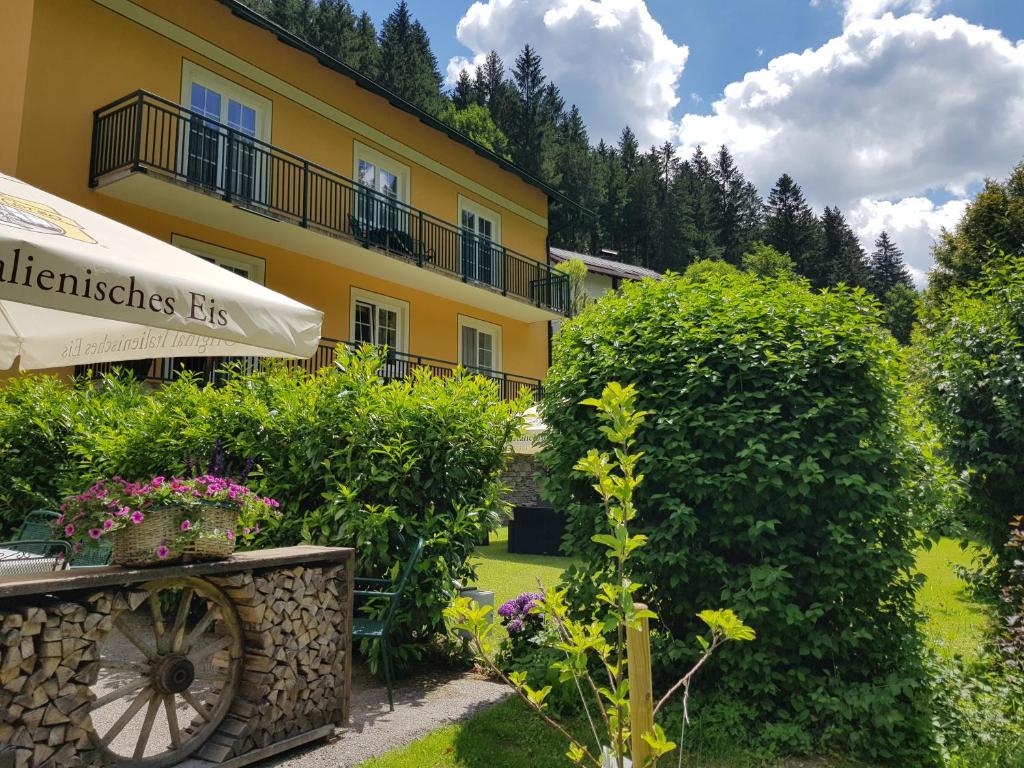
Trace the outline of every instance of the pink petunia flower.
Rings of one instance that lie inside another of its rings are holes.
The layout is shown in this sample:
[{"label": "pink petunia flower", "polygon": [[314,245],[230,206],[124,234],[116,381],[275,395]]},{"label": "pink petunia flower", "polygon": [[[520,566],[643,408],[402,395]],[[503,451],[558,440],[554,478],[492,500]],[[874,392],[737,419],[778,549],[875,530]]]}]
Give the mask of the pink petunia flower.
[{"label": "pink petunia flower", "polygon": [[108,519],[104,521],[102,526],[104,530],[108,531],[114,526],[114,520]]},{"label": "pink petunia flower", "polygon": [[102,530],[95,528],[93,528],[88,531],[90,537],[95,540],[100,538],[102,535]]},{"label": "pink petunia flower", "polygon": [[180,528],[181,531],[184,532],[188,531],[191,527],[191,521],[186,519],[187,520],[182,521]]},{"label": "pink petunia flower", "polygon": [[64,532],[66,536],[71,536],[75,533],[75,528],[73,524],[69,524],[64,527]]},{"label": "pink petunia flower", "polygon": [[226,531],[226,536],[227,540],[232,541],[234,540],[235,536],[234,532],[230,530]]},{"label": "pink petunia flower", "polygon": [[160,544],[156,549],[156,554],[158,558],[162,559],[166,559],[169,555],[170,551],[168,547],[164,544]]},{"label": "pink petunia flower", "polygon": [[134,524],[139,525],[144,519],[144,514],[140,511],[135,511],[131,516],[131,520]]}]

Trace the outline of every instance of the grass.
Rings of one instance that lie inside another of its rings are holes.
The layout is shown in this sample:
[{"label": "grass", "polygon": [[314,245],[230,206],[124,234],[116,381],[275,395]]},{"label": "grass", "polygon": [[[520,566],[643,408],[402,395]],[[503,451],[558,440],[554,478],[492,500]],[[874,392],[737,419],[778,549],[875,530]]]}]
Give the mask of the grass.
[{"label": "grass", "polygon": [[538,591],[538,578],[545,587],[556,584],[569,562],[569,558],[548,556],[508,554],[508,528],[502,528],[490,536],[491,544],[477,548],[477,585],[481,588],[495,592],[495,607],[499,606],[507,600],[527,591]]},{"label": "grass", "polygon": [[[517,699],[509,699],[476,715],[465,722],[444,727],[410,744],[364,763],[362,768],[566,768],[572,764],[564,757],[565,744]],[[963,581],[954,573],[954,565],[970,565],[973,552],[963,550],[953,540],[942,540],[929,550],[922,550],[918,558],[918,570],[928,578],[918,597],[918,605],[926,618],[924,629],[929,642],[942,653],[959,654],[968,659],[975,655],[985,633],[988,616],[985,606],[972,600]],[[491,545],[478,548],[478,585],[494,591],[497,604],[524,591],[535,590],[538,576],[544,584],[553,584],[570,561],[566,558],[508,555],[507,535],[504,531],[493,537]],[[825,760],[789,761],[767,764],[743,754],[715,757],[687,764],[711,768],[838,768],[848,764]]]},{"label": "grass", "polygon": [[956,574],[954,566],[970,566],[976,554],[974,549],[962,549],[958,543],[949,539],[942,539],[929,550],[921,550],[917,560],[918,570],[928,578],[918,594],[918,607],[925,614],[924,632],[929,643],[938,653],[951,656],[958,655],[967,660],[975,659],[983,643],[989,621],[989,609],[983,604],[973,600],[968,591],[968,585]]}]

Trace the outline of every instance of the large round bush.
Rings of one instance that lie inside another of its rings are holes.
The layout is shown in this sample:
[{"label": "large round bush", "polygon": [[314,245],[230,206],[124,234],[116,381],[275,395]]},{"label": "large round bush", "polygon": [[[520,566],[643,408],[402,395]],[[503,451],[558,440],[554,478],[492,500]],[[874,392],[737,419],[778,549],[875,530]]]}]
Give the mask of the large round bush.
[{"label": "large round bush", "polygon": [[603,517],[589,481],[572,468],[588,449],[606,444],[592,409],[578,405],[613,380],[637,385],[641,408],[650,413],[638,436],[644,480],[639,490],[636,532],[649,535],[650,545],[637,552],[632,578],[647,585],[643,591],[660,617],[661,636],[656,641],[656,674],[669,678],[687,662],[700,609],[730,607],[757,631],[757,640],[716,659],[716,695],[744,711],[763,741],[788,750],[833,750],[902,765],[928,765],[933,753],[926,679],[920,664],[921,642],[914,607],[913,519],[901,492],[907,459],[898,414],[901,374],[897,346],[879,324],[877,305],[861,291],[811,292],[802,282],[763,280],[731,269],[712,267],[691,275],[627,285],[620,295],[608,295],[563,327],[557,339],[542,410],[550,431],[544,456],[550,470],[549,498],[570,517],[564,551],[582,561],[569,575],[578,609],[592,605],[594,573],[607,566],[603,548],[590,541]]}]

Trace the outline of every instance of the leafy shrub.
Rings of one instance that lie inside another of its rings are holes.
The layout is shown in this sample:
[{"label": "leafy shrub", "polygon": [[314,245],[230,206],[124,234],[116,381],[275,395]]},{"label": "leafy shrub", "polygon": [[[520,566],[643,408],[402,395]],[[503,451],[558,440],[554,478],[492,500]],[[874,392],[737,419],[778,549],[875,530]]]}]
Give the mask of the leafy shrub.
[{"label": "leafy shrub", "polygon": [[1011,551],[1013,559],[1008,583],[1003,587],[1001,596],[1005,609],[1003,634],[999,637],[998,642],[1003,653],[1006,665],[1020,675],[1024,677],[1024,516],[1016,516],[1011,524],[1011,536],[1006,546]]},{"label": "leafy shrub", "polygon": [[985,656],[976,661],[966,662],[958,658],[929,658],[929,664],[935,678],[937,725],[947,768],[1019,768],[1024,750],[1024,706],[1020,694],[1024,681],[1020,671],[1007,668],[993,657]]},{"label": "leafy shrub", "polygon": [[[154,390],[126,377],[110,377],[98,386],[65,383],[51,377],[25,377],[0,390],[0,485],[10,496],[9,528],[36,505],[55,508],[62,496],[82,492],[99,480],[119,475],[130,480],[190,474],[196,458],[222,453],[228,466],[253,465],[246,484],[257,494],[279,500],[281,514],[256,535],[256,546],[283,546],[303,542],[356,547],[360,576],[394,576],[401,570],[417,537],[425,538],[425,551],[395,617],[393,643],[399,663],[419,656],[426,641],[443,628],[442,613],[459,586],[473,578],[470,558],[483,530],[492,524],[500,507],[501,475],[509,442],[518,431],[525,402],[502,402],[493,381],[473,376],[437,378],[422,370],[413,381],[381,383],[379,354],[369,348],[354,354],[338,351],[338,367],[314,375],[283,365],[248,374],[236,369],[220,386],[203,386],[188,375]],[[381,608],[372,604],[365,608],[371,615]]]},{"label": "leafy shrub", "polygon": [[926,404],[944,439],[944,447],[955,470],[965,476],[968,498],[964,513],[969,527],[998,555],[1004,570],[1012,566],[1012,558],[1005,546],[1008,521],[1021,511],[1020,490],[1024,485],[1024,257],[1012,257],[985,266],[982,279],[966,288],[948,291],[945,306],[933,308],[925,315],[923,332],[919,334],[921,369],[927,383]]},{"label": "leafy shrub", "polygon": [[67,439],[73,428],[74,403],[78,393],[53,376],[13,377],[0,390],[0,539],[6,538],[20,523],[27,513],[38,507],[54,507],[60,492],[58,486],[61,474],[53,460],[64,456]]},{"label": "leafy shrub", "polygon": [[569,517],[564,549],[582,562],[568,572],[575,608],[586,613],[595,602],[594,587],[609,567],[602,547],[591,541],[603,518],[585,476],[574,468],[578,456],[600,440],[599,421],[578,403],[613,379],[637,385],[638,407],[653,414],[636,434],[644,483],[638,491],[636,530],[650,539],[632,562],[631,579],[655,587],[650,600],[664,632],[655,649],[656,674],[666,679],[694,658],[683,640],[699,629],[695,614],[705,605],[729,605],[757,631],[758,640],[721,657],[719,690],[749,705],[750,727],[769,738],[785,738],[797,749],[814,748],[862,755],[876,762],[928,765],[936,753],[914,601],[917,578],[913,574],[914,518],[901,493],[910,469],[899,414],[901,363],[896,344],[879,325],[877,304],[858,289],[813,294],[801,281],[767,280],[712,265],[693,275],[626,286],[620,295],[607,295],[563,327],[557,338],[542,409],[549,428],[544,458],[550,470],[549,499]]}]

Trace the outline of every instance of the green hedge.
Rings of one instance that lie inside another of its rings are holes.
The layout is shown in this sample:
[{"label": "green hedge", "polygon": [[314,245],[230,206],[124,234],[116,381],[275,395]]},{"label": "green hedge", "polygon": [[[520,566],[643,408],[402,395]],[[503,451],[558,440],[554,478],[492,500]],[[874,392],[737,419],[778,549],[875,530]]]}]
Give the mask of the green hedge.
[{"label": "green hedge", "polygon": [[15,528],[27,511],[40,506],[54,508],[63,494],[81,491],[97,479],[118,475],[131,479],[188,472],[192,462],[206,463],[213,452],[222,454],[236,476],[250,463],[249,486],[280,501],[282,517],[260,533],[257,546],[282,546],[303,542],[357,547],[359,575],[382,576],[399,570],[418,535],[426,538],[425,552],[396,619],[398,665],[422,654],[432,636],[443,627],[442,609],[448,605],[456,585],[474,579],[470,556],[483,531],[496,522],[506,449],[518,429],[525,402],[503,403],[493,382],[480,377],[435,378],[424,370],[412,381],[382,384],[376,374],[381,362],[372,351],[350,355],[339,352],[339,367],[314,376],[283,366],[263,373],[228,376],[222,387],[201,386],[187,376],[156,389],[114,376],[100,385],[68,384],[47,376],[26,377],[0,389],[0,480],[6,533]]},{"label": "green hedge", "polygon": [[713,264],[690,275],[627,285],[620,295],[606,295],[559,332],[542,408],[548,427],[549,498],[569,519],[565,550],[582,561],[568,576],[577,609],[593,605],[594,574],[607,565],[604,551],[590,540],[603,517],[589,482],[572,468],[587,449],[604,442],[594,413],[578,403],[599,393],[607,380],[635,384],[641,395],[637,406],[650,413],[637,436],[645,479],[638,495],[637,533],[648,534],[651,543],[637,554],[631,578],[653,589],[653,606],[662,620],[654,651],[656,671],[663,679],[686,667],[701,608],[732,607],[757,633],[757,641],[732,650],[714,663],[718,681],[704,687],[743,710],[747,726],[767,745],[783,752],[835,751],[881,763],[929,765],[934,754],[929,695],[914,604],[914,518],[903,493],[910,464],[899,414],[901,358],[891,336],[880,328],[878,306],[860,290],[812,293],[803,282],[763,279]]},{"label": "green hedge", "polygon": [[930,308],[916,339],[930,413],[942,434],[945,451],[955,469],[966,479],[965,517],[972,533],[981,538],[1001,559],[1004,570],[1011,568],[1017,556],[1005,547],[1011,518],[1023,512],[1022,497],[1024,486],[1024,257],[1004,258],[984,268],[981,280],[962,289],[953,289],[945,296],[943,305]]}]

